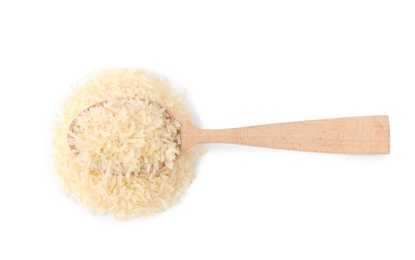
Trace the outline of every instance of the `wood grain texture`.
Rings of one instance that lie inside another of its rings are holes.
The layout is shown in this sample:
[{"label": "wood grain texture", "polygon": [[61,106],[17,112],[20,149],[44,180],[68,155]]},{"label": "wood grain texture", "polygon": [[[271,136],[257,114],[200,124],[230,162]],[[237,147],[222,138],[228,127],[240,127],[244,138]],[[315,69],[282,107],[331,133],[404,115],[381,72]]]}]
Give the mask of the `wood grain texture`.
[{"label": "wood grain texture", "polygon": [[183,153],[197,144],[206,143],[224,143],[292,150],[312,152],[318,152],[348,154],[390,154],[390,138],[389,121],[388,116],[364,116],[362,117],[354,117],[284,123],[263,125],[229,129],[205,130],[196,127],[188,121],[183,120],[181,132],[182,142],[181,148]]}]

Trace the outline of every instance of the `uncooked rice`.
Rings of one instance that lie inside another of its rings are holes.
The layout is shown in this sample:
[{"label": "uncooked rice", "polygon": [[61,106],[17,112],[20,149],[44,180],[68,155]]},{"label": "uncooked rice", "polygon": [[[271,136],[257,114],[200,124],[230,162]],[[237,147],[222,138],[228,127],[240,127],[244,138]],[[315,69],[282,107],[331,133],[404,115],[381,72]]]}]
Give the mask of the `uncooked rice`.
[{"label": "uncooked rice", "polygon": [[110,214],[119,219],[124,220],[139,216],[146,216],[163,211],[172,205],[178,203],[185,190],[195,178],[194,166],[199,153],[193,150],[180,155],[171,167],[162,167],[158,172],[143,174],[104,174],[91,167],[82,164],[70,148],[68,144],[68,131],[72,121],[83,111],[97,103],[113,99],[150,100],[173,109],[184,116],[191,118],[183,103],[183,95],[175,92],[170,88],[168,83],[158,75],[145,71],[130,69],[111,69],[99,72],[92,77],[84,84],[73,89],[64,105],[60,116],[54,128],[52,140],[54,167],[64,191],[68,193],[71,197],[96,213]]},{"label": "uncooked rice", "polygon": [[180,123],[169,115],[164,108],[153,102],[136,98],[112,99],[87,109],[77,116],[69,132],[68,144],[77,155],[78,162],[81,166],[90,168],[107,175],[114,174],[125,174],[128,179],[131,174],[135,175],[148,173],[153,174],[165,166],[173,170],[173,163],[180,151],[178,139]]}]

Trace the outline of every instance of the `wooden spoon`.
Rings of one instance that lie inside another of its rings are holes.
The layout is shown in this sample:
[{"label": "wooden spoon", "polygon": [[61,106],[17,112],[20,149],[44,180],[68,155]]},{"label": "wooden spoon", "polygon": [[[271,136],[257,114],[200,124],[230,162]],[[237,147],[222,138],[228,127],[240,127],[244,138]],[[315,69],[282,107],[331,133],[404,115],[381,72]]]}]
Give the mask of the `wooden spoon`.
[{"label": "wooden spoon", "polygon": [[[180,122],[181,150],[181,155],[198,144],[207,143],[224,143],[263,147],[288,150],[345,154],[390,154],[390,138],[389,121],[388,116],[367,116],[342,118],[281,123],[226,129],[201,129],[196,126],[179,113],[157,102],[149,101],[166,108],[166,110],[172,117]],[[104,101],[96,104],[90,107],[101,105]],[[74,125],[74,120],[70,127],[70,131]]]}]

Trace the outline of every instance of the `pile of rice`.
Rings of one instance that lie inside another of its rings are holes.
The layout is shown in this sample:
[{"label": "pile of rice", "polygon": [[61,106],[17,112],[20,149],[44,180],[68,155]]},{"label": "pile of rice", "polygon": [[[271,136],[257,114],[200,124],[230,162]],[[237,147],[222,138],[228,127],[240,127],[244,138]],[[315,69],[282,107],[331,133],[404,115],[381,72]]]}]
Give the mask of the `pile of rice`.
[{"label": "pile of rice", "polygon": [[[186,117],[191,118],[182,101],[183,95],[172,91],[167,82],[159,76],[146,71],[130,69],[112,69],[98,72],[84,84],[72,90],[64,105],[59,119],[54,128],[52,140],[54,167],[63,189],[72,197],[96,213],[110,214],[119,219],[124,220],[139,216],[146,216],[163,211],[172,205],[178,203],[185,190],[195,178],[195,163],[200,154],[193,150],[182,154],[174,161],[179,152],[178,145],[180,141],[178,133],[180,125],[169,117],[167,113],[155,103],[164,104]],[[77,156],[68,145],[68,132],[74,118],[76,127],[70,137],[72,148],[76,146]],[[108,100],[101,106],[96,106],[97,111],[87,110],[91,106]],[[133,141],[123,148],[122,140],[116,139],[129,139]],[[115,128],[119,127],[119,131],[112,132],[111,127]],[[142,121],[150,114],[149,121]],[[112,148],[118,150],[111,155]],[[122,153],[129,155],[122,159]],[[136,171],[146,170],[145,174]],[[140,126],[138,122],[147,122]],[[125,103],[118,103],[121,99]],[[150,100],[154,102],[142,101]]]}]

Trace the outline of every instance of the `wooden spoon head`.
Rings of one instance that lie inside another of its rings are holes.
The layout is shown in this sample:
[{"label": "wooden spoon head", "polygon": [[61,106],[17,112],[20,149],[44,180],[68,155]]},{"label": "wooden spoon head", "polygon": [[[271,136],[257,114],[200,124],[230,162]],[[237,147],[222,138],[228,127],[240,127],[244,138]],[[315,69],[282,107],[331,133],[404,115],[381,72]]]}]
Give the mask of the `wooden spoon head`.
[{"label": "wooden spoon head", "polygon": [[[176,157],[174,161],[177,161],[180,157],[183,154],[190,150],[193,146],[197,144],[197,143],[191,141],[195,138],[189,138],[189,133],[194,133],[194,129],[197,129],[186,117],[175,110],[166,106],[166,105],[150,100],[146,100],[150,103],[156,104],[162,108],[164,108],[170,118],[175,120],[180,123],[180,128],[178,131],[178,140],[179,140],[178,144],[180,153]],[[76,118],[84,112],[89,110],[94,107],[102,106],[102,105],[110,100],[105,100],[94,104],[90,106],[81,112],[78,116],[74,118],[69,127],[67,137],[69,147],[76,157],[79,154],[74,145],[68,141],[73,137],[69,134],[72,132],[73,133],[74,128],[76,124]],[[167,168],[165,164],[157,171],[161,171]],[[115,98],[119,100],[126,99],[132,99],[130,98]],[[146,173],[142,169],[140,173]],[[143,99],[139,100],[147,101]]]}]

